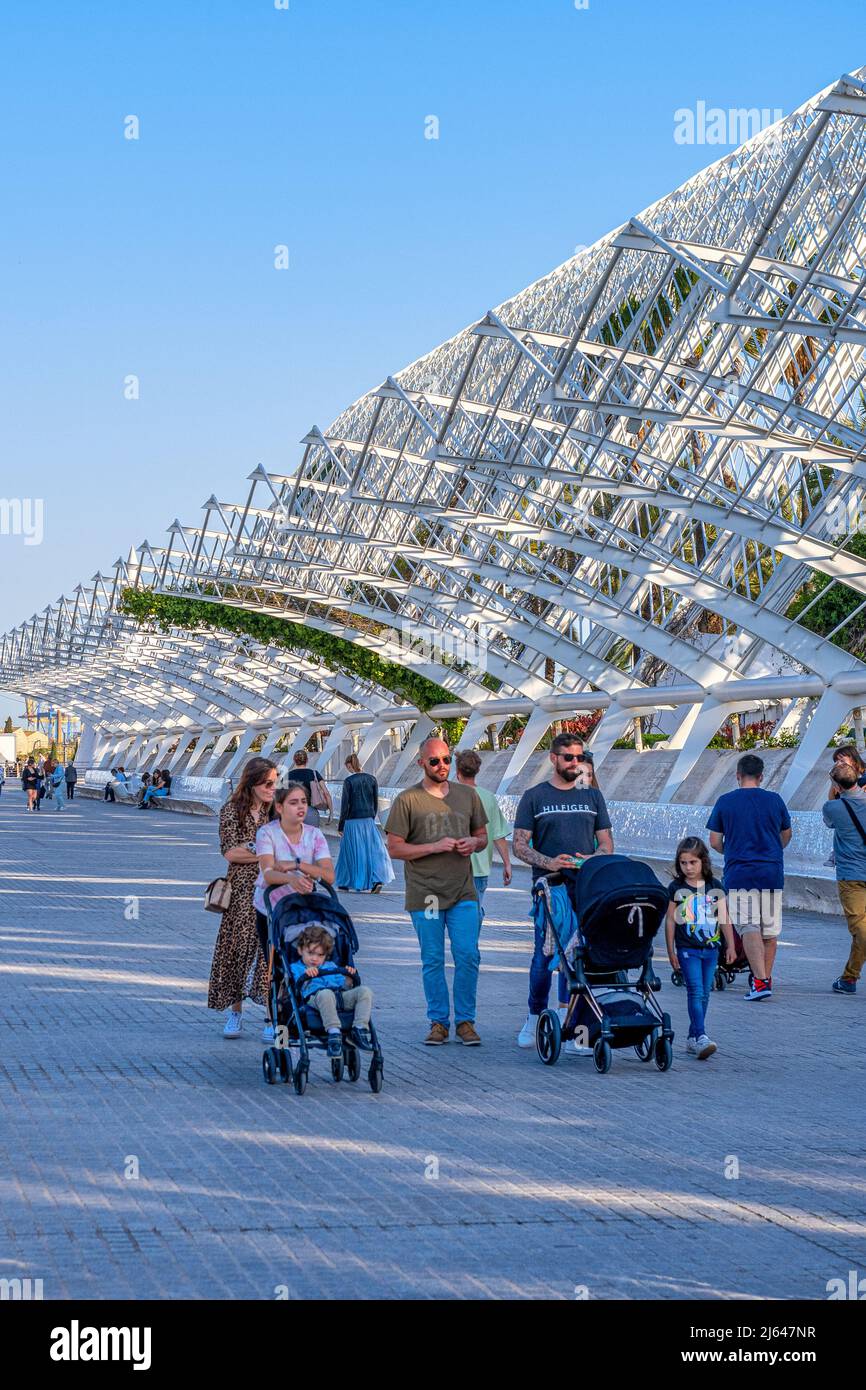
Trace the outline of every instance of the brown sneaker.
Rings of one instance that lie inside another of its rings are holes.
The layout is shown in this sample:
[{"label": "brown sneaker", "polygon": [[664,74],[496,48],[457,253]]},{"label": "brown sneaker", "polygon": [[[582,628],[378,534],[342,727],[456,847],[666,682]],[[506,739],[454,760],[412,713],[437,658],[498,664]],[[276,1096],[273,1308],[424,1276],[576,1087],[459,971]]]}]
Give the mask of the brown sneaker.
[{"label": "brown sneaker", "polygon": [[468,1021],[464,1021],[456,1026],[456,1034],[459,1039],[464,1045],[472,1046],[481,1045],[481,1040],[472,1023]]},{"label": "brown sneaker", "polygon": [[449,1037],[449,1030],[445,1026],[435,1021],[431,1026],[429,1034],[424,1040],[425,1045],[441,1045],[447,1042]]}]

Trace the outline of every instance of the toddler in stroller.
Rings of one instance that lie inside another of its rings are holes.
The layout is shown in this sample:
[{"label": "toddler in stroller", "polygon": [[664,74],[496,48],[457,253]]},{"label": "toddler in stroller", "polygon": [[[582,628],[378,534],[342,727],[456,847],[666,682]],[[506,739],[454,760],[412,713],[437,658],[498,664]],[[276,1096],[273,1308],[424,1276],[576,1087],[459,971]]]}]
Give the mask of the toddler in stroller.
[{"label": "toddler in stroller", "polygon": [[372,991],[362,983],[353,958],[359,944],[351,918],[332,888],[326,884],[309,893],[289,894],[272,905],[270,888],[264,895],[268,919],[268,959],[271,1014],[275,1021],[275,1046],[264,1050],[263,1071],[266,1082],[291,1081],[298,1095],[306,1089],[312,1050],[321,1049],[328,1055],[334,1080],[357,1081],[362,1070],[361,1051],[371,1052],[368,1080],[372,1091],[380,1092],[383,1082],[383,1057],[371,1015]]},{"label": "toddler in stroller", "polygon": [[[559,871],[571,899],[578,927],[569,943],[561,940],[549,909],[549,888],[546,876],[538,879],[532,892],[540,898],[552,946],[569,986],[570,997],[564,1022],[555,1010],[548,1009],[537,1019],[536,1048],[545,1065],[553,1065],[560,1055],[562,1040],[574,1039],[592,1047],[596,1069],[603,1074],[611,1068],[612,1049],[633,1046],[641,1062],[653,1058],[659,1071],[668,1071],[672,1061],[673,1032],[669,1014],[663,1012],[655,999],[652,954],[653,940],[667,914],[668,894],[647,865],[618,854],[603,854],[587,859],[580,868]],[[628,970],[640,970],[637,980],[630,982]]]}]

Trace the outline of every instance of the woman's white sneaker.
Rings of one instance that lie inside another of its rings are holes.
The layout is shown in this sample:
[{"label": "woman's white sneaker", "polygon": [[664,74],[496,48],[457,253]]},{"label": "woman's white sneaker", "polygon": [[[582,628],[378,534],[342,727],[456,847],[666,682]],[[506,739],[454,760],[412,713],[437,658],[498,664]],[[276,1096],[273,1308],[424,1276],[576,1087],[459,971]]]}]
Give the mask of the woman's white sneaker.
[{"label": "woman's white sneaker", "polygon": [[517,1043],[519,1047],[526,1048],[530,1048],[535,1046],[538,1017],[537,1015],[528,1014],[526,1020],[517,1037]]},{"label": "woman's white sneaker", "polygon": [[694,1055],[697,1055],[698,1049],[698,1040],[692,1037],[688,1037],[686,1047],[687,1053]]},{"label": "woman's white sneaker", "polygon": [[223,1037],[227,1039],[235,1039],[241,1036],[243,1027],[242,1012],[230,1011],[227,1018],[223,1031]]},{"label": "woman's white sneaker", "polygon": [[270,1022],[266,1022],[263,1028],[262,1035],[262,1042],[268,1044],[273,1044],[275,1040],[275,1034],[274,1025]]},{"label": "woman's white sneaker", "polygon": [[697,1038],[697,1056],[699,1060],[705,1060],[711,1056],[717,1049],[717,1045],[705,1034]]}]

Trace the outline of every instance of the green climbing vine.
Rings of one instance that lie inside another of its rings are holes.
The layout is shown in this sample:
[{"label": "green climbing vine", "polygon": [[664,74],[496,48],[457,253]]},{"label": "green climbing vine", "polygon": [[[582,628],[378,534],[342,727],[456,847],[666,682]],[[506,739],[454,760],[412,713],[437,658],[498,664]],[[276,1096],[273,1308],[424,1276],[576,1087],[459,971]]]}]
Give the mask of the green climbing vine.
[{"label": "green climbing vine", "polygon": [[305,652],[320,659],[332,669],[339,669],[371,681],[424,711],[437,704],[450,702],[453,698],[447,690],[422,675],[394,662],[387,661],[365,648],[361,642],[353,642],[296,622],[249,609],[177,595],[156,594],[152,590],[127,588],[122,591],[120,611],[142,624],[154,623],[163,631],[176,627],[186,629],[204,628],[249,636],[259,642]]}]

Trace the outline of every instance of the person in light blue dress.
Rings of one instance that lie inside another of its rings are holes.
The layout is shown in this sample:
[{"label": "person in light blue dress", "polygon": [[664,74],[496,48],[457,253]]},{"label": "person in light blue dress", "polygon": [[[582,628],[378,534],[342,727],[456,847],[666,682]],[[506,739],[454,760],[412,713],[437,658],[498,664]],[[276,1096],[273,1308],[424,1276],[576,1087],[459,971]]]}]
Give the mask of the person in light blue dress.
[{"label": "person in light blue dress", "polygon": [[379,893],[383,885],[394,881],[395,874],[381,834],[375,820],[378,810],[378,784],[375,777],[362,771],[357,755],[353,753],[346,758],[345,763],[348,774],[343,784],[340,816],[338,828],[342,838],[336,866],[336,888],[349,891]]}]

